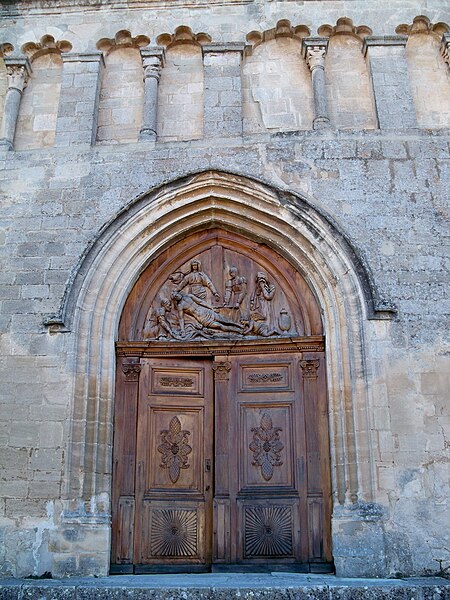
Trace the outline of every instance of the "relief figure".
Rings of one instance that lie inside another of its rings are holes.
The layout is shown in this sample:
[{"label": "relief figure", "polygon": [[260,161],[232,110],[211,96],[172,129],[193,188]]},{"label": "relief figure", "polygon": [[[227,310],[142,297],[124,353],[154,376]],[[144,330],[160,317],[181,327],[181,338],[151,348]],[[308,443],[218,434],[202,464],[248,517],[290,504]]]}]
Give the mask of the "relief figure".
[{"label": "relief figure", "polygon": [[220,300],[220,296],[208,275],[201,270],[201,261],[195,259],[191,261],[190,266],[191,270],[185,274],[178,272],[172,275],[170,279],[176,286],[173,292],[180,292],[186,288],[188,294],[195,296],[203,300],[207,299],[207,288],[211,291],[216,300]]},{"label": "relief figure", "polygon": [[180,292],[174,291],[171,295],[177,310],[180,326],[180,333],[184,336],[186,332],[185,323],[185,315],[192,317],[198,324],[200,329],[206,329],[219,330],[224,332],[237,333],[242,333],[244,326],[241,324],[235,323],[215,310],[206,302],[200,298],[192,294],[181,294]]},{"label": "relief figure", "polygon": [[223,307],[228,308],[239,309],[246,295],[247,289],[247,281],[245,277],[239,275],[238,270],[235,266],[229,267],[229,277],[225,283],[225,290]]},{"label": "relief figure", "polygon": [[269,315],[269,304],[274,297],[276,289],[275,284],[268,282],[267,275],[263,272],[258,272],[255,279],[255,287],[250,299],[251,318],[256,321],[264,321],[268,319]]}]

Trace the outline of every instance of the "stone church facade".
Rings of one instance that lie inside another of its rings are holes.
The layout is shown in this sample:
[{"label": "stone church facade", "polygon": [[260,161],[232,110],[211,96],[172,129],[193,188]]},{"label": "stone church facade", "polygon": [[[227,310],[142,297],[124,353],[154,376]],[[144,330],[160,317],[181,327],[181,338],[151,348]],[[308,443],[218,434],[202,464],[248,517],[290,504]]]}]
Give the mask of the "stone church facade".
[{"label": "stone church facade", "polygon": [[290,0],[56,0],[4,1],[0,10],[1,217],[0,324],[0,575],[17,577],[50,573],[55,577],[174,570],[281,568],[352,576],[392,577],[449,573],[449,392],[448,287],[450,75],[450,14],[447,0],[376,1]]}]

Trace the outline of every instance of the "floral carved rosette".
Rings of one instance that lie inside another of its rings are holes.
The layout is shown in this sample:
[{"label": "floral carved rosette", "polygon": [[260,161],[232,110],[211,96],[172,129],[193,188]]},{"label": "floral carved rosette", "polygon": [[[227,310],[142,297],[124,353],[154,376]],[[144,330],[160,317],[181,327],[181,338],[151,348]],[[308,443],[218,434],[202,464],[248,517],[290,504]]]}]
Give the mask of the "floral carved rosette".
[{"label": "floral carved rosette", "polygon": [[162,430],[160,433],[162,442],[157,449],[162,455],[162,461],[160,466],[169,470],[169,476],[172,483],[176,483],[179,478],[181,469],[189,469],[188,456],[192,451],[192,447],[188,443],[188,438],[191,432],[187,430],[182,430],[180,420],[175,416],[170,421],[168,430]]},{"label": "floral carved rosette", "polygon": [[273,475],[273,470],[275,466],[280,466],[284,463],[279,456],[284,447],[283,443],[280,440],[279,433],[283,429],[279,427],[273,427],[272,418],[266,411],[261,417],[260,426],[252,428],[253,439],[249,446],[250,451],[253,452],[253,460],[252,465],[260,467],[262,477],[269,482]]}]

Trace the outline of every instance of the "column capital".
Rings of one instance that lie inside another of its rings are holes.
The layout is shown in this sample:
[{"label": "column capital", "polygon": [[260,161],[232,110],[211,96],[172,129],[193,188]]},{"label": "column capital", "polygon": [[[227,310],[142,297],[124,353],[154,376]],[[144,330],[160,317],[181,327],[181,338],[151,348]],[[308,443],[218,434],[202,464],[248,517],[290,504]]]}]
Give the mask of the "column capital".
[{"label": "column capital", "polygon": [[311,71],[317,68],[324,68],[325,58],[327,52],[329,40],[327,37],[310,37],[302,39],[302,53]]},{"label": "column capital", "polygon": [[227,381],[229,378],[229,373],[232,367],[231,362],[227,361],[217,361],[212,364],[212,368],[214,372],[215,380],[222,381]]},{"label": "column capital", "polygon": [[442,38],[441,45],[441,52],[444,60],[450,68],[450,35],[449,33],[445,33]]},{"label": "column capital", "polygon": [[9,57],[4,58],[7,75],[8,85],[8,89],[15,89],[22,93],[32,72],[32,69],[29,61],[27,58]]},{"label": "column capital", "polygon": [[366,56],[369,47],[373,47],[376,46],[380,47],[395,46],[401,46],[405,47],[408,40],[408,36],[404,35],[393,35],[389,36],[366,36],[363,41],[362,50],[363,56]]},{"label": "column capital", "polygon": [[144,79],[151,77],[159,80],[161,72],[161,68],[165,65],[165,52],[163,48],[157,47],[150,48],[146,47],[141,49],[140,50],[141,57],[144,70]]}]

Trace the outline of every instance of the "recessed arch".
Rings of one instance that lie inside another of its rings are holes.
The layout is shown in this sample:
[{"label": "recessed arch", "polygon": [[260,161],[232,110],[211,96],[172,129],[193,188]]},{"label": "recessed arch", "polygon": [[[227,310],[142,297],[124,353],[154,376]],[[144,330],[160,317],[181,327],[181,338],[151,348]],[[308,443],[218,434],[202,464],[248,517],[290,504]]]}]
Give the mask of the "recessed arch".
[{"label": "recessed arch", "polygon": [[213,227],[239,231],[242,236],[260,241],[275,250],[301,273],[320,306],[326,339],[333,497],[335,505],[351,504],[361,500],[369,502],[374,499],[369,414],[370,395],[367,383],[364,324],[368,318],[388,318],[391,312],[379,310],[369,275],[349,242],[328,219],[305,200],[244,177],[221,172],[204,172],[166,185],[134,201],[106,226],[86,252],[68,288],[61,315],[47,322],[53,328],[68,326],[73,342],[71,357],[74,375],[73,388],[71,434],[65,493],[68,510],[78,505],[84,513],[96,514],[96,499],[108,497],[111,480],[112,419],[114,396],[115,347],[121,314],[127,298],[139,276],[157,255],[183,236]]}]

